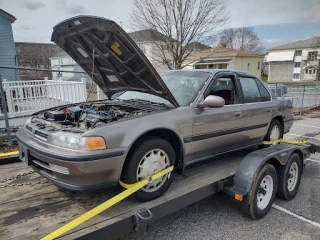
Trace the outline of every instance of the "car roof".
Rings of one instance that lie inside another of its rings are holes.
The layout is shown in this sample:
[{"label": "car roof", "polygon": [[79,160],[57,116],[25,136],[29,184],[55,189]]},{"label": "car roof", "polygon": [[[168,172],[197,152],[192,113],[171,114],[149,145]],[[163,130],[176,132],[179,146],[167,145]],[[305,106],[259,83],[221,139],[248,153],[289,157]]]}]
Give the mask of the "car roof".
[{"label": "car roof", "polygon": [[182,71],[199,72],[205,72],[215,74],[215,73],[224,72],[236,73],[240,75],[248,76],[253,77],[260,79],[259,77],[251,73],[241,71],[225,69],[182,69],[178,70],[174,70],[164,71],[161,72],[178,71]]}]

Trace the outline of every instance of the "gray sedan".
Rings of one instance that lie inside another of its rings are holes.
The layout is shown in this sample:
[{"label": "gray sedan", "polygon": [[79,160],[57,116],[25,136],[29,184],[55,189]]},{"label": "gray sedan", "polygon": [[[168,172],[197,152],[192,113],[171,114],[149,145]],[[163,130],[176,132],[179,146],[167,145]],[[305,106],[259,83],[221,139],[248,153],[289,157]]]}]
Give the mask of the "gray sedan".
[{"label": "gray sedan", "polygon": [[[274,99],[262,81],[253,75],[243,72],[224,70],[189,70],[169,71],[158,74],[137,46],[123,30],[115,23],[106,19],[82,16],[67,20],[54,27],[52,40],[69,54],[93,79],[106,95],[108,100],[67,105],[45,110],[35,113],[17,133],[20,146],[20,158],[41,175],[60,186],[71,190],[90,190],[117,185],[120,179],[127,184],[134,183],[174,164],[176,172],[182,173],[184,168],[193,163],[208,159],[223,153],[234,151],[261,144],[262,140],[273,140],[282,138],[283,134],[288,132],[293,123],[292,106],[290,100]],[[149,201],[162,195],[169,187],[172,179],[165,176],[150,183],[133,195],[141,201]]]}]

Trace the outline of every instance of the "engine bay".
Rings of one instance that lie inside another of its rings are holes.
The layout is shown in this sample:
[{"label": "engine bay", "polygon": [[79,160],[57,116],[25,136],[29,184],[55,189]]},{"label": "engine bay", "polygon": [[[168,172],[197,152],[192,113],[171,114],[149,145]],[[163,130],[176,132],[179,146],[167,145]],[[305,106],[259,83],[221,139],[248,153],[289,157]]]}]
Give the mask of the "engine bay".
[{"label": "engine bay", "polygon": [[104,126],[112,122],[127,118],[141,115],[145,113],[151,112],[157,109],[148,108],[144,106],[137,106],[129,104],[121,103],[116,104],[106,103],[92,103],[85,105],[73,105],[66,107],[59,107],[52,109],[47,110],[37,113],[35,117],[32,119],[32,123],[41,129],[48,128],[54,128],[50,131],[65,129],[84,131],[86,130]]}]

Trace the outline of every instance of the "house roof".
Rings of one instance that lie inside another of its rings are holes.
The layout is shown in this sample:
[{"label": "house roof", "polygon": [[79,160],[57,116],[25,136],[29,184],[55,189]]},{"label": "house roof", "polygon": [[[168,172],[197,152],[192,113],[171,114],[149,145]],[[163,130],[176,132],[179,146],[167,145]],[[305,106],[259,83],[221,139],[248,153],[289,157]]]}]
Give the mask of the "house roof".
[{"label": "house roof", "polygon": [[219,58],[222,57],[229,57],[246,56],[257,57],[261,57],[263,56],[255,53],[254,53],[236,49],[221,47],[217,47],[213,48],[207,49],[197,53],[190,54],[189,58],[196,58],[215,57]]},{"label": "house roof", "polygon": [[0,15],[1,15],[11,20],[12,23],[15,22],[16,18],[12,15],[2,9],[0,9]]},{"label": "house roof", "polygon": [[211,47],[209,46],[208,46],[199,42],[190,42],[188,45],[187,49],[192,50],[203,50],[208,49]]},{"label": "house roof", "polygon": [[309,39],[301,40],[297,41],[286,44],[272,48],[268,49],[271,50],[278,50],[293,49],[306,48],[315,47],[319,47],[315,45],[320,45],[320,41],[316,41],[317,36]]},{"label": "house roof", "polygon": [[128,34],[133,40],[135,42],[150,42],[159,40],[163,40],[167,38],[167,36],[163,34],[152,29],[144,29],[146,30],[142,30],[129,33]]},{"label": "house roof", "polygon": [[70,56],[64,51],[62,51],[57,54],[49,58],[50,59],[57,58],[66,57]]}]

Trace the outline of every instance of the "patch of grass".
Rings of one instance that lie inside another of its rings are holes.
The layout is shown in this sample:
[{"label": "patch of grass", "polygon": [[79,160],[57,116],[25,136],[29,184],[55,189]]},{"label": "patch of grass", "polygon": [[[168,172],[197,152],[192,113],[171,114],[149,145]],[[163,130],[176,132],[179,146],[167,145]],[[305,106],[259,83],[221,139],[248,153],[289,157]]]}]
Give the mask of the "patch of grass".
[{"label": "patch of grass", "polygon": [[95,93],[91,93],[89,96],[88,101],[93,101],[97,100],[97,94]]}]

